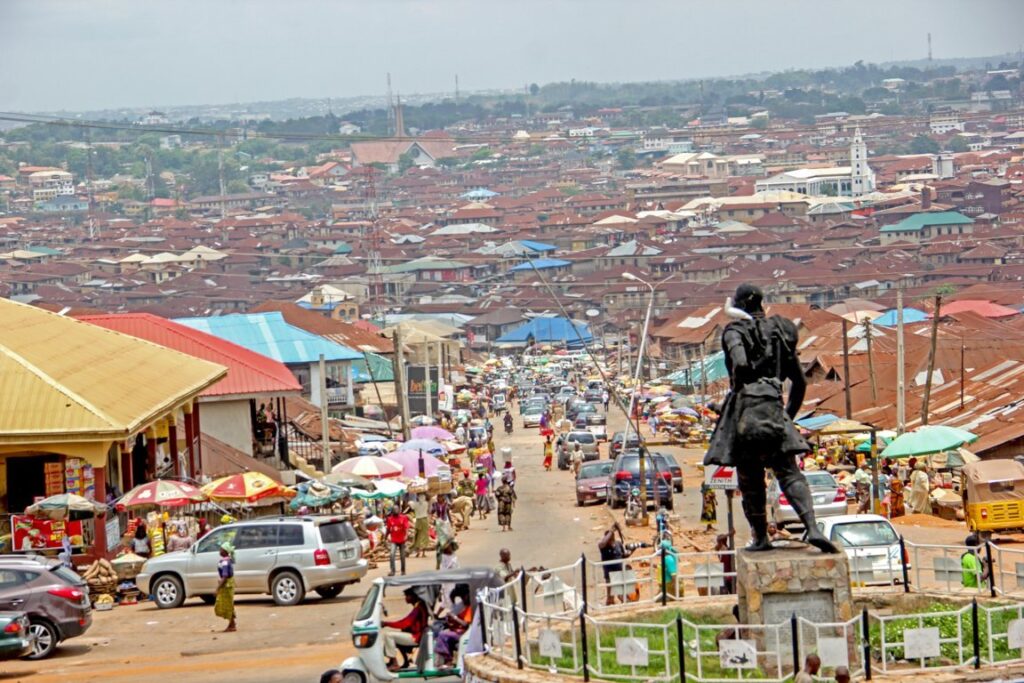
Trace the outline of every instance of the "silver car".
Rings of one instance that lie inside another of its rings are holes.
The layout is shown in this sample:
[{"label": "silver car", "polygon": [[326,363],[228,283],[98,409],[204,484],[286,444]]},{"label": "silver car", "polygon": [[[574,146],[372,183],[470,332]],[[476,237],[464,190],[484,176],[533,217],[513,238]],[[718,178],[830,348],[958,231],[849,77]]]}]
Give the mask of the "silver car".
[{"label": "silver car", "polygon": [[[811,490],[815,515],[819,518],[848,514],[848,505],[845,490],[839,486],[831,474],[823,471],[814,471],[803,473]],[[780,489],[778,481],[773,478],[769,484],[767,492],[769,511],[769,519],[774,521],[781,528],[788,524],[802,524],[801,520]]]},{"label": "silver car", "polygon": [[202,538],[188,550],[164,554],[147,560],[136,580],[139,590],[153,595],[159,608],[179,607],[187,597],[198,596],[209,604],[213,604],[219,579],[217,569],[220,545],[227,541],[235,546],[235,593],[240,594],[270,594],[278,605],[288,606],[300,603],[311,589],[327,600],[336,597],[346,585],[358,582],[367,573],[367,561],[361,557],[361,545],[353,527],[344,519],[329,516],[274,517],[238,522],[218,527]]}]

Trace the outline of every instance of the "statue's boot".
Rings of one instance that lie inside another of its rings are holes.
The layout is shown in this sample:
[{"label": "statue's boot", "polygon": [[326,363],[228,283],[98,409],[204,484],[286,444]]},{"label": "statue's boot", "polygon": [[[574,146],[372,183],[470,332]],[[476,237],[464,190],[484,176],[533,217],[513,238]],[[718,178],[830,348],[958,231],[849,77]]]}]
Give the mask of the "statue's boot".
[{"label": "statue's boot", "polygon": [[748,513],[747,516],[752,535],[752,541],[746,545],[744,549],[748,551],[757,552],[771,550],[773,547],[767,531],[767,518],[765,514],[754,514],[752,515]]},{"label": "statue's boot", "polygon": [[821,531],[817,526],[813,506],[813,498],[809,487],[802,475],[798,480],[789,482],[784,492],[793,507],[798,514],[805,528],[804,541],[826,553],[839,553],[840,551]]}]

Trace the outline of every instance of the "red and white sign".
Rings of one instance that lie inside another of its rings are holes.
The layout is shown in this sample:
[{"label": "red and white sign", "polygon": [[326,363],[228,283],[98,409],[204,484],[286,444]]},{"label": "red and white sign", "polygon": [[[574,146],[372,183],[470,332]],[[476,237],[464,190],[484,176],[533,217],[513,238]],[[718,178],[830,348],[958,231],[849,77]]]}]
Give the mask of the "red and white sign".
[{"label": "red and white sign", "polygon": [[709,465],[705,467],[705,484],[712,489],[725,490],[733,490],[738,489],[738,476],[735,467],[719,465]]},{"label": "red and white sign", "polygon": [[58,521],[19,515],[11,515],[12,539],[12,550],[17,552],[34,551],[49,549],[61,549],[64,536],[69,536],[72,546],[78,547],[84,545],[82,534],[82,521]]}]

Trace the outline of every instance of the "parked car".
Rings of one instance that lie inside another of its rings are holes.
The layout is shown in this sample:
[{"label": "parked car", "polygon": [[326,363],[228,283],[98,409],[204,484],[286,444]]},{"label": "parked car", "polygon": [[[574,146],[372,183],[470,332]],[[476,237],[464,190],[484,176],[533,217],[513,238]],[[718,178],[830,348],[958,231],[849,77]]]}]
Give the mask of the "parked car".
[{"label": "parked car", "polygon": [[[613,508],[624,506],[631,489],[640,487],[639,469],[640,465],[640,457],[638,451],[627,451],[619,454],[614,461],[613,467],[609,477],[608,504]],[[674,507],[671,473],[660,468],[657,460],[650,455],[645,455],[645,469],[648,498],[648,503],[656,506],[663,506],[672,511]]]},{"label": "parked car", "polygon": [[91,627],[92,617],[87,585],[79,575],[56,560],[39,556],[5,555],[0,557],[0,609],[23,612],[28,615],[28,630],[32,645],[31,659],[42,659],[50,656],[61,642],[82,635]]},{"label": "parked car", "polygon": [[33,651],[33,639],[30,632],[30,625],[28,617],[24,612],[10,611],[1,611],[0,616],[0,660],[13,659],[30,656]]},{"label": "parked car", "polygon": [[614,459],[618,454],[624,450],[637,450],[641,444],[637,432],[630,430],[628,440],[626,437],[626,432],[618,431],[612,435],[609,446],[610,454],[610,458]]},{"label": "parked car", "polygon": [[673,487],[676,492],[683,492],[684,488],[682,469],[673,454],[659,452],[652,454],[659,460],[658,467],[671,473]]},{"label": "parked car", "polygon": [[564,446],[559,453],[558,464],[559,469],[569,469],[571,452],[574,448],[576,443],[579,443],[583,451],[585,462],[599,459],[599,448],[597,439],[590,431],[572,431],[564,436]]},{"label": "parked car", "polygon": [[614,464],[608,460],[602,461],[586,462],[582,465],[576,479],[576,504],[581,506],[589,502],[602,502],[607,498],[608,488],[608,478]]},{"label": "parked car", "polygon": [[212,605],[218,580],[217,568],[220,544],[230,541],[236,548],[235,581],[237,594],[270,594],[278,605],[286,606],[299,604],[311,589],[327,600],[336,597],[346,585],[356,583],[367,573],[367,561],[361,557],[361,544],[349,521],[329,516],[273,517],[233,523],[216,528],[201,539],[188,550],[169,553],[149,559],[135,581],[141,591],[153,595],[159,608],[179,607],[187,597],[197,596]]},{"label": "parked car", "polygon": [[603,418],[604,416],[600,414],[594,404],[583,402],[579,402],[573,404],[567,411],[567,417],[574,422],[581,416],[585,418],[588,424],[597,423],[597,418]]},{"label": "parked car", "polygon": [[539,427],[542,415],[544,414],[545,410],[544,408],[538,405],[529,405],[522,411],[522,420],[524,428],[535,427]]},{"label": "parked car", "polygon": [[[839,486],[831,474],[823,471],[811,471],[804,474],[811,491],[816,518],[821,518],[848,514],[847,492]],[[772,478],[767,490],[767,497],[769,508],[769,517],[781,528],[788,524],[803,524],[781,489],[777,480]]]},{"label": "parked car", "polygon": [[[884,584],[903,583],[903,564],[910,570],[910,557],[901,552],[899,536],[888,519],[876,514],[845,514],[826,518],[817,522],[817,526],[832,543],[844,549],[850,561],[851,581],[864,584]],[[871,572],[865,572],[868,566]]]}]

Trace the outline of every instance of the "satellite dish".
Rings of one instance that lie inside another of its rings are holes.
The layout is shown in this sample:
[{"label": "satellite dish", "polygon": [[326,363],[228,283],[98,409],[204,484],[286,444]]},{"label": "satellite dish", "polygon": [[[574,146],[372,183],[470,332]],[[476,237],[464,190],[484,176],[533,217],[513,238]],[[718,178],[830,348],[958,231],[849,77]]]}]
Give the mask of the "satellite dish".
[{"label": "satellite dish", "polygon": [[592,309],[588,309],[585,313],[588,317],[592,318],[596,317],[600,315],[600,311],[596,309],[590,308]]}]

